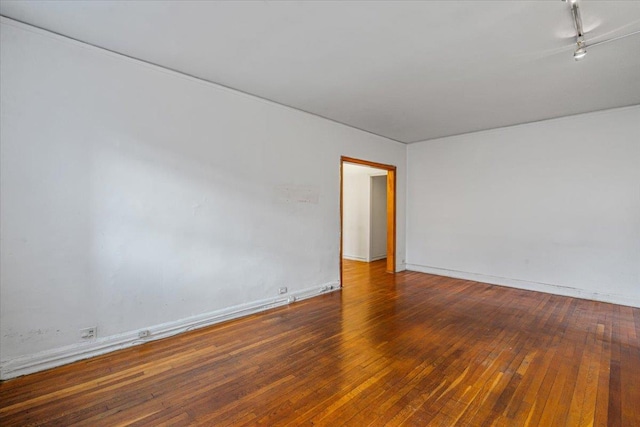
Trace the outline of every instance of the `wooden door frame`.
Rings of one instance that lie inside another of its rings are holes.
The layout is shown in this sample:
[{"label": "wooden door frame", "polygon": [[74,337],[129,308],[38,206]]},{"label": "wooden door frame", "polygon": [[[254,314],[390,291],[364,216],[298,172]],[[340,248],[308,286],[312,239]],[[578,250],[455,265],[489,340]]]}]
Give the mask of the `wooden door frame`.
[{"label": "wooden door frame", "polygon": [[340,282],[342,287],[343,249],[343,199],[344,195],[343,182],[343,175],[344,163],[348,163],[367,166],[387,171],[387,256],[386,269],[387,273],[395,273],[396,255],[396,166],[363,160],[345,156],[341,156],[340,171]]}]

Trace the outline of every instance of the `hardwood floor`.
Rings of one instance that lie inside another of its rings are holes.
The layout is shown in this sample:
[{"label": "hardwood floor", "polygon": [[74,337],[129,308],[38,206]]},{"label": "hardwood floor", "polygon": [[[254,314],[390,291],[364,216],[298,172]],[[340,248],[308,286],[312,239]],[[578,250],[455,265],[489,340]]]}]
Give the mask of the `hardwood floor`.
[{"label": "hardwood floor", "polygon": [[344,290],[279,309],[9,381],[0,384],[0,425],[154,425],[307,425],[524,426],[578,426],[585,425],[640,426],[640,309],[512,289],[418,273],[385,274],[385,260],[369,264],[344,260]]}]

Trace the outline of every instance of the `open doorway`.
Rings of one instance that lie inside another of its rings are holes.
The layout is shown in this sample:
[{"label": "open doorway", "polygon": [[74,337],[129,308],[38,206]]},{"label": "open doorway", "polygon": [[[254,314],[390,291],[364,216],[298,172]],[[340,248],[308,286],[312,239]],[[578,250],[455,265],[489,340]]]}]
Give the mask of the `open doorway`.
[{"label": "open doorway", "polygon": [[[341,160],[340,177],[341,188],[340,195],[340,279],[342,284],[343,258],[361,260],[367,262],[386,257],[386,272],[395,273],[396,235],[396,199],[395,195],[396,179],[396,166],[382,164],[343,156]],[[353,238],[357,227],[361,233],[369,233],[364,237],[360,236]],[[353,201],[354,191],[358,191],[360,200]],[[347,211],[349,218],[345,218],[345,207]],[[353,212],[359,208],[360,212]],[[350,180],[345,186],[346,180]],[[349,241],[344,240],[349,237]],[[349,200],[345,203],[348,196]]]},{"label": "open doorway", "polygon": [[386,240],[386,210],[387,170],[346,163],[343,166],[343,212],[342,225],[343,259],[365,262],[369,263],[376,260],[386,259],[387,249]]}]

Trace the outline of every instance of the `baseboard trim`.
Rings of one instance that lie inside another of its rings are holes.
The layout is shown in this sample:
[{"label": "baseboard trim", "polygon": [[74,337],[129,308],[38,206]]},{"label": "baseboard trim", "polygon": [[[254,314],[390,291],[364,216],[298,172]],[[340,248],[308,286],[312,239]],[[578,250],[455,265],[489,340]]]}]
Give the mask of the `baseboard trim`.
[{"label": "baseboard trim", "polygon": [[408,263],[406,266],[406,270],[462,279],[502,286],[547,293],[571,297],[598,301],[633,307],[640,308],[640,299],[618,294],[607,294],[588,291],[583,289],[559,285],[515,279],[447,269]]},{"label": "baseboard trim", "polygon": [[164,338],[208,326],[265,311],[324,294],[340,290],[340,284],[336,281],[290,293],[285,296],[280,296],[222,309],[183,319],[141,329],[148,329],[150,333],[149,337],[139,338],[138,333],[140,329],[122,334],[99,338],[91,342],[74,344],[0,362],[0,380],[6,380],[60,366],[125,348]]},{"label": "baseboard trim", "polygon": [[368,262],[378,261],[379,260],[384,259],[388,256],[384,255],[378,256],[370,258],[360,257],[355,256],[343,255],[343,259],[351,260],[355,261]]},{"label": "baseboard trim", "polygon": [[343,258],[349,260],[365,262],[368,262],[367,258],[363,257],[352,256],[348,255],[343,255]]}]

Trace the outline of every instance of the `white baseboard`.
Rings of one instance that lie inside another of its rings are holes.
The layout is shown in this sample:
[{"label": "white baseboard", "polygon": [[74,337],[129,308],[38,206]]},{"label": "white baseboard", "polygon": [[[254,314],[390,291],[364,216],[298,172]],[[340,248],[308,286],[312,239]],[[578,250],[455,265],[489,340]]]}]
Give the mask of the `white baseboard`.
[{"label": "white baseboard", "polygon": [[347,255],[343,255],[343,259],[365,262],[371,262],[379,260],[386,258],[386,254],[384,255],[369,258],[363,257],[353,256]]},{"label": "white baseboard", "polygon": [[405,265],[407,270],[474,281],[502,286],[541,292],[571,297],[598,301],[640,308],[640,299],[623,295],[594,292],[578,288],[509,278],[446,269],[409,263]]},{"label": "white baseboard", "polygon": [[368,262],[367,258],[348,255],[343,255],[343,258],[349,260],[365,262]]},{"label": "white baseboard", "polygon": [[183,319],[141,329],[146,329],[150,331],[150,335],[144,338],[139,338],[138,333],[140,329],[122,334],[99,338],[90,342],[74,344],[0,362],[0,380],[5,380],[63,365],[73,362],[108,353],[120,349],[137,345],[189,331],[275,308],[330,292],[340,290],[340,282],[330,282],[323,285],[294,292],[276,297],[214,311]]}]

